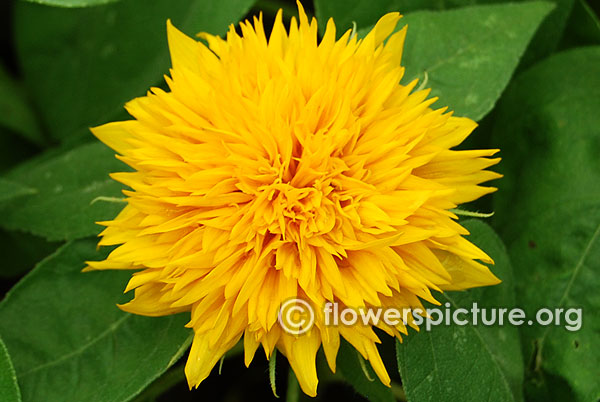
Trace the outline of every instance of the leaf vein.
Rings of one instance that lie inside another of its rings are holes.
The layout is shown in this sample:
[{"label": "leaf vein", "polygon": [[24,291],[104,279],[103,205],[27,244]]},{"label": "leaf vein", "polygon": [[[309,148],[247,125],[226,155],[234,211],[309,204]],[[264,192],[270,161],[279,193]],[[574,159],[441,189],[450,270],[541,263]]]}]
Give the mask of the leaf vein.
[{"label": "leaf vein", "polygon": [[19,374],[18,377],[22,378],[43,369],[54,366],[82,353],[103,338],[111,334],[129,318],[132,314],[127,314],[112,323],[107,329],[102,332],[97,336],[75,350],[62,356],[57,359],[50,361],[35,367],[25,372]]}]

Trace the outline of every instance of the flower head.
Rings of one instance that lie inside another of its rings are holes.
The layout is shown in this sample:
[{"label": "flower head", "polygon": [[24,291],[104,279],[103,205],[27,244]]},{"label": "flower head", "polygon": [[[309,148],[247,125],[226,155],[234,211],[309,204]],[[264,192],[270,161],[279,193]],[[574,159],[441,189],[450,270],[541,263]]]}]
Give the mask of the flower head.
[{"label": "flower head", "polygon": [[[111,176],[132,189],[124,191],[128,204],[114,220],[106,222],[100,245],[119,245],[103,262],[89,262],[90,269],[136,269],[125,291],[136,289],[134,299],[119,307],[131,313],[153,316],[191,312],[190,326],[195,334],[186,369],[189,386],[198,386],[222,356],[243,337],[247,365],[261,344],[268,358],[276,347],[286,355],[305,393],[315,396],[317,384],[315,356],[321,345],[333,371],[341,335],[369,361],[384,384],[391,382],[375,345],[380,341],[371,326],[326,326],[321,307],[329,300],[351,307],[421,307],[420,298],[437,304],[430,290],[454,290],[499,283],[483,262],[492,263],[489,257],[463,237],[468,234],[450,210],[494,190],[479,185],[500,175],[484,170],[499,161],[490,157],[498,150],[451,151],[471,133],[477,123],[431,107],[428,90],[415,90],[416,82],[400,84],[404,70],[400,65],[406,29],[393,32],[401,16],[397,13],[386,14],[366,37],[360,40],[349,31],[336,40],[335,23],[330,19],[320,41],[315,20],[309,21],[300,4],[298,21],[293,18],[286,32],[280,11],[268,38],[261,17],[241,23],[241,36],[231,26],[226,39],[203,33],[199,35],[209,46],[187,37],[168,23],[168,37],[173,67],[167,81],[170,93],[157,88],[125,105],[134,120],[110,123],[93,129],[95,136],[119,153],[118,157],[135,170]],[[303,335],[286,333],[278,320],[279,305],[292,298],[302,299],[315,308],[315,325]],[[403,323],[391,327],[382,323],[377,326],[395,337],[407,332]]]}]

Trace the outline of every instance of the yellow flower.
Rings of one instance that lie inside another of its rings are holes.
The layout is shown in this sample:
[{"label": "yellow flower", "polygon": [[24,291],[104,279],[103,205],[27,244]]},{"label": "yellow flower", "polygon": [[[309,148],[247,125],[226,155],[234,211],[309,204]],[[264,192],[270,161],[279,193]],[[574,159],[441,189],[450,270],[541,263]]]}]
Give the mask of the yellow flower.
[{"label": "yellow flower", "polygon": [[[331,19],[320,42],[315,19],[310,22],[299,3],[299,21],[293,18],[288,32],[283,25],[281,10],[277,15],[272,32],[267,39],[261,17],[241,23],[242,37],[231,27],[225,40],[205,33],[199,35],[209,46],[187,37],[168,23],[168,38],[173,67],[167,80],[170,93],[154,87],[145,97],[132,100],[125,106],[134,120],[106,124],[91,130],[98,138],[119,153],[118,157],[135,171],[111,175],[133,190],[124,191],[128,204],[114,220],[106,222],[100,245],[119,245],[104,262],[89,262],[89,269],[136,269],[125,291],[136,289],[134,299],[120,308],[131,313],[153,316],[190,312],[195,335],[185,372],[190,386],[198,386],[224,354],[243,337],[247,366],[261,344],[268,359],[276,348],[286,355],[304,392],[314,397],[318,384],[314,358],[321,345],[333,371],[341,335],[369,361],[384,385],[391,382],[375,345],[379,341],[371,326],[325,326],[322,306],[329,300],[350,307],[421,307],[420,298],[437,304],[429,290],[453,290],[495,284],[500,281],[480,262],[493,263],[487,255],[463,237],[467,233],[450,209],[495,190],[479,185],[500,175],[484,170],[500,160],[487,158],[498,150],[451,151],[477,127],[471,119],[452,116],[445,108],[432,110],[427,90],[415,90],[416,82],[400,85],[404,70],[400,65],[406,28],[394,33],[400,14],[386,14],[362,41],[349,31],[336,40],[335,24]],[[286,333],[277,318],[280,305],[291,297],[307,301],[316,313],[315,325],[304,335]],[[405,325],[390,326],[376,325],[394,337],[406,332]]]}]

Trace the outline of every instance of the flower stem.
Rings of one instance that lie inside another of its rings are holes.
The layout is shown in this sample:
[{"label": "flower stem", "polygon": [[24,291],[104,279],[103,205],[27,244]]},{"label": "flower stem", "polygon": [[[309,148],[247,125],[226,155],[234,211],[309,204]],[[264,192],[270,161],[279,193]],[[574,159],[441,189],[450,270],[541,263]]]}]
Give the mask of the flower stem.
[{"label": "flower stem", "polygon": [[405,392],[402,386],[403,385],[397,384],[399,383],[392,382],[391,385],[392,392],[396,401],[402,402],[406,402],[407,400]]},{"label": "flower stem", "polygon": [[300,397],[300,387],[294,372],[291,368],[289,368],[288,381],[286,395],[286,402],[298,402]]}]

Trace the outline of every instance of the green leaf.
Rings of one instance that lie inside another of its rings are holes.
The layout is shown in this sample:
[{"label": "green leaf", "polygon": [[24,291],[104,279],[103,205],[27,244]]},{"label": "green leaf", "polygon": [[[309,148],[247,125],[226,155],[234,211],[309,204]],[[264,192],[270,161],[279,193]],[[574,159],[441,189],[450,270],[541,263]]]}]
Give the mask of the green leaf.
[{"label": "green leaf", "polygon": [[14,80],[2,66],[0,66],[0,126],[1,126],[21,135],[32,142],[39,144],[43,144],[44,140],[37,122],[37,118],[32,111],[23,91],[19,84]]},{"label": "green leaf", "polygon": [[22,162],[40,152],[39,148],[33,144],[23,136],[18,134],[12,130],[5,127],[0,127],[0,174],[4,175],[5,172]]},{"label": "green leaf", "polygon": [[[327,18],[333,17],[341,30],[351,28],[354,21],[360,29],[374,25],[381,16],[388,12],[395,11],[405,14],[421,10],[447,10],[469,6],[477,5],[511,3],[511,0],[372,0],[368,2],[361,0],[315,0],[316,14],[323,29]],[[527,65],[548,55],[555,50],[560,40],[572,7],[575,0],[551,0],[556,7],[541,25],[532,40],[523,58],[523,63]],[[530,0],[516,0],[515,3],[526,3]],[[463,30],[467,30],[468,25],[464,25]],[[509,25],[513,20],[506,20]],[[455,38],[449,34],[448,38]]]},{"label": "green leaf", "polygon": [[22,66],[25,80],[52,136],[63,141],[74,137],[89,135],[87,128],[115,119],[122,114],[125,102],[135,97],[144,95],[149,88],[161,82],[170,65],[167,46],[166,19],[171,18],[175,26],[192,35],[200,31],[218,33],[226,31],[228,24],[237,22],[246,12],[254,0],[199,0],[181,1],[159,0],[128,0],[97,7],[70,9],[44,6],[25,2],[16,2],[15,7],[15,32],[17,52]]},{"label": "green leaf", "polygon": [[512,4],[471,7],[441,12],[424,11],[412,13],[401,20],[401,25],[409,25],[402,64],[406,67],[404,82],[410,82],[413,78],[427,79],[426,87],[432,88],[431,96],[437,96],[441,99],[435,104],[439,107],[448,106],[459,116],[465,116],[478,120],[485,116],[492,108],[508,83],[526,47],[539,24],[551,9],[551,4],[539,2],[532,2],[521,4]]},{"label": "green leaf", "polygon": [[529,388],[556,396],[556,378],[566,380],[573,394],[567,400],[591,401],[600,399],[600,383],[598,377],[600,354],[597,343],[600,326],[600,316],[596,313],[600,308],[598,265],[600,258],[600,167],[598,156],[600,144],[600,47],[588,47],[558,54],[540,63],[518,77],[513,83],[500,104],[494,132],[494,145],[501,147],[504,158],[501,168],[506,177],[498,183],[500,189],[495,197],[496,223],[501,228],[516,270],[519,274],[518,291],[520,302],[530,316],[540,308],[583,308],[583,327],[578,331],[570,331],[560,326],[529,326],[522,329],[524,357],[530,362]]},{"label": "green leaf", "polygon": [[2,400],[6,402],[21,402],[21,396],[14,369],[9,355],[5,345],[0,337],[0,395],[2,396]]},{"label": "green leaf", "polygon": [[41,260],[54,252],[62,244],[57,242],[49,242],[42,238],[24,232],[16,231],[7,231],[0,228],[0,254],[3,262],[0,266],[0,279],[19,276],[29,271]]},{"label": "green leaf", "polygon": [[520,65],[526,67],[548,56],[556,50],[564,31],[575,0],[551,0],[555,8],[542,23],[528,47]]},{"label": "green leaf", "polygon": [[435,10],[439,11],[476,5],[480,5],[528,1],[529,0],[518,0],[514,1],[502,0],[374,0],[367,2],[360,0],[315,0],[315,12],[318,19],[322,25],[330,18],[334,18],[337,26],[342,30],[351,28],[354,21],[360,29],[362,28],[374,25],[380,17],[389,12],[398,12],[405,14],[416,11],[429,10]]},{"label": "green leaf", "polygon": [[333,18],[339,31],[344,32],[352,27],[355,22],[358,28],[363,28],[373,26],[385,13],[397,11],[403,14],[413,11],[428,9],[446,9],[446,0],[372,0],[367,2],[363,0],[315,0],[315,13],[318,20],[320,28],[324,29],[329,18]]},{"label": "green leaf", "polygon": [[6,229],[26,231],[51,240],[69,240],[97,234],[102,228],[94,222],[113,218],[126,205],[121,202],[109,202],[96,197],[123,197],[120,191],[122,186],[108,176],[110,172],[123,171],[126,167],[114,157],[113,152],[101,143],[95,143],[84,145],[63,153],[50,152],[38,158],[29,161],[7,174],[6,178],[35,190],[35,194],[3,203],[0,207],[0,212],[3,218],[0,223]]},{"label": "green leaf", "polygon": [[[482,326],[480,318],[477,325],[473,325],[473,314],[469,313],[459,317],[469,321],[464,327],[456,324],[432,326],[429,332],[423,324],[419,333],[411,333],[403,339],[403,343],[397,342],[397,355],[401,378],[409,401],[419,402],[428,401],[497,401],[501,402],[522,400],[523,362],[520,349],[518,328],[508,325]],[[451,313],[460,307],[470,311],[476,302],[479,308],[510,308],[515,306],[514,284],[510,262],[503,244],[491,228],[480,221],[470,220],[463,224],[471,233],[469,239],[489,254],[495,261],[492,271],[504,282],[496,286],[474,289],[464,292],[446,292],[437,299],[443,304],[439,308],[443,311],[449,307]]]},{"label": "green leaf", "polygon": [[[340,349],[338,354],[336,367],[344,378],[353,386],[356,391],[365,397],[370,401],[381,402],[393,402],[394,398],[391,389],[382,384],[368,363],[366,364],[361,364],[362,356],[346,341],[342,339],[340,345]],[[369,374],[369,379],[365,371]]]},{"label": "green leaf", "polygon": [[181,315],[158,318],[136,316],[120,311],[115,304],[123,301],[122,291],[131,272],[111,271],[81,273],[85,260],[103,259],[103,254],[97,251],[95,239],[84,239],[69,243],[41,263],[12,289],[0,305],[0,332],[12,357],[24,401],[126,401],[136,395],[177,360],[189,345],[190,333],[184,326],[189,317]]},{"label": "green leaf", "polygon": [[33,189],[5,179],[0,178],[0,203],[3,203],[13,199],[21,197],[27,195],[34,194],[36,191]]},{"label": "green leaf", "polygon": [[596,45],[600,44],[600,20],[585,0],[576,0],[562,40],[561,47],[565,48],[586,45]]},{"label": "green leaf", "polygon": [[25,1],[49,6],[62,7],[72,8],[81,7],[88,7],[102,5],[121,0],[23,0]]}]

